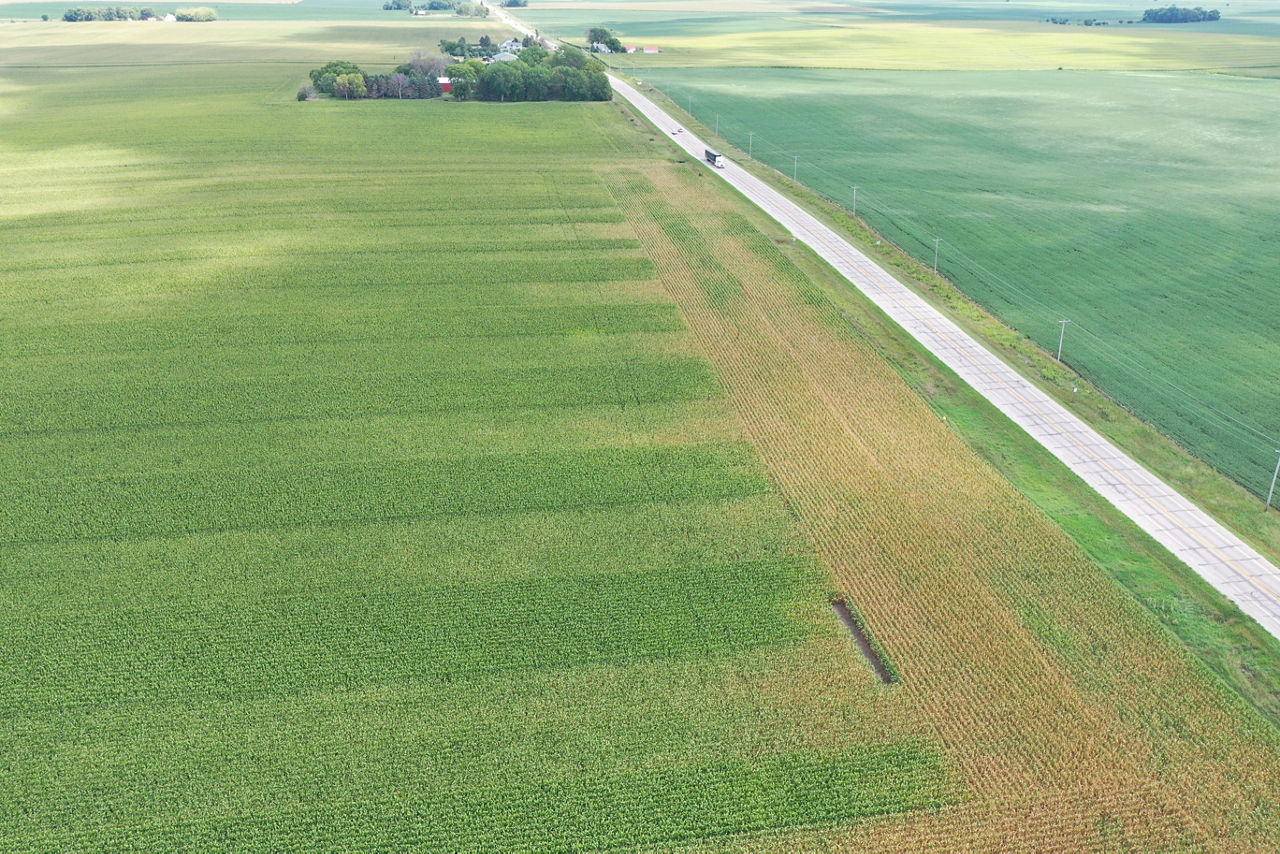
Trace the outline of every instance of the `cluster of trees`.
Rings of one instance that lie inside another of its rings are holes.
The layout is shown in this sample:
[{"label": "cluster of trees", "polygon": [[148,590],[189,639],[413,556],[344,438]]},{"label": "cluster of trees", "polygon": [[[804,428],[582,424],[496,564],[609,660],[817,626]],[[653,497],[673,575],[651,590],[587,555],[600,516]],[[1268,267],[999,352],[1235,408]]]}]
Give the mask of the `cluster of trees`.
[{"label": "cluster of trees", "polygon": [[[454,40],[442,39],[439,43],[442,54],[460,59],[475,58],[491,58],[501,51],[500,45],[494,42],[488,34],[482,36],[476,44],[469,44],[464,37]],[[529,36],[522,38],[521,45],[526,48],[537,44],[537,40]]]},{"label": "cluster of trees", "polygon": [[572,47],[551,53],[536,44],[521,49],[516,61],[499,61],[486,65],[473,58],[447,67],[444,74],[450,78],[453,97],[462,100],[471,98],[494,101],[534,101],[563,100],[567,101],[610,100],[613,94],[603,63]]},{"label": "cluster of trees", "polygon": [[569,101],[610,100],[613,93],[603,64],[579,50],[569,48],[552,53],[535,44],[523,48],[515,61],[496,61],[487,65],[474,57],[448,65],[442,56],[424,57],[420,52],[389,74],[369,75],[352,62],[334,61],[309,72],[311,83],[299,88],[298,100],[309,100],[323,94],[342,99],[399,98],[433,98],[442,95],[439,76],[450,79],[452,96],[458,100],[525,101],[565,100]]},{"label": "cluster of trees", "polygon": [[382,6],[383,10],[408,11],[412,13],[419,10],[434,11],[452,11],[456,14],[462,16],[487,17],[489,13],[488,7],[481,3],[470,0],[428,0],[422,3],[416,3],[411,0],[386,0]]},{"label": "cluster of trees", "polygon": [[102,7],[96,8],[76,7],[67,10],[61,18],[65,21],[75,22],[86,21],[102,21],[135,20],[151,17],[157,17],[155,10],[146,6],[141,9],[134,7]]},{"label": "cluster of trees", "polygon": [[592,27],[587,32],[587,44],[595,51],[595,45],[602,45],[613,53],[625,53],[625,48],[618,38],[608,29],[601,27]]},{"label": "cluster of trees", "polygon": [[[118,7],[75,7],[67,10],[61,18],[65,21],[75,22],[86,21],[106,21],[137,20],[161,17],[160,13],[150,7]],[[178,21],[196,22],[217,21],[217,12],[210,7],[178,8],[174,14]],[[48,16],[43,16],[46,21]]]},{"label": "cluster of trees", "polygon": [[440,97],[443,93],[438,79],[445,69],[445,60],[440,56],[424,57],[419,51],[410,61],[400,65],[389,74],[368,74],[353,63],[345,61],[333,61],[309,73],[311,83],[300,88],[297,100],[311,100],[321,93],[344,99],[396,98],[401,99],[422,99]]},{"label": "cluster of trees", "polygon": [[1149,9],[1145,11],[1142,19],[1142,23],[1178,23],[1216,21],[1220,19],[1220,13],[1216,9],[1206,11],[1200,7],[1190,8],[1177,7],[1172,5],[1166,8]]}]

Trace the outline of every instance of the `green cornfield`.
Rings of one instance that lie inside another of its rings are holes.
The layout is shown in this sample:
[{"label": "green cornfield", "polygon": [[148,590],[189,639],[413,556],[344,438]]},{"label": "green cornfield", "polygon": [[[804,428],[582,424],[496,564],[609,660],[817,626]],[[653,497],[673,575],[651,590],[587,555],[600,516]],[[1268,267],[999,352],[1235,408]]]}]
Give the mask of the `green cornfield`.
[{"label": "green cornfield", "polygon": [[[182,66],[161,47],[137,48],[142,68],[2,70],[3,147],[0,315],[0,597],[5,613],[0,635],[0,849],[422,847],[443,850],[571,849],[666,844],[940,806],[956,794],[937,741],[908,727],[864,725],[831,740],[821,726],[833,697],[864,704],[879,690],[829,614],[826,578],[786,514],[716,377],[598,169],[654,156],[610,105],[466,105],[446,103],[296,103],[290,67],[232,63]],[[835,687],[797,700],[752,689],[834,667]],[[79,49],[43,48],[49,66]]]},{"label": "green cornfield", "polygon": [[[812,279],[785,237],[617,104],[295,101],[305,71],[336,55],[383,67],[460,30],[405,18],[400,24],[219,21],[192,29],[13,24],[0,60],[0,752],[0,850],[467,850],[730,849],[1275,848],[1280,736],[938,419]],[[882,684],[831,611],[832,596],[849,601],[899,681]]]}]

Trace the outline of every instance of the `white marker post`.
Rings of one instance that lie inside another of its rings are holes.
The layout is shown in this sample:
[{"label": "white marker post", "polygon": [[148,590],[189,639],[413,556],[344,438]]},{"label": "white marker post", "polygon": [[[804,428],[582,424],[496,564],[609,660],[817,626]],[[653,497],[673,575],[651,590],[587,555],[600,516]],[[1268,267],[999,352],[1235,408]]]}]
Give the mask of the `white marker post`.
[{"label": "white marker post", "polygon": [[[1277,466],[1276,467],[1268,494],[1264,511],[1269,510],[1276,484],[1277,476],[1280,476],[1280,458],[1278,458]],[[1280,454],[1280,449],[1277,449],[1276,453]]]}]

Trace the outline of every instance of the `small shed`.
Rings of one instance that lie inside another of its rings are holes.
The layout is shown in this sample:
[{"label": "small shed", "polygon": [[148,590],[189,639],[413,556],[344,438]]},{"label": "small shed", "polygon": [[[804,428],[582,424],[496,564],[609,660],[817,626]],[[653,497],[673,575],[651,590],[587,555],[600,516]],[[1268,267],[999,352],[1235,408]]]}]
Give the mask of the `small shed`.
[{"label": "small shed", "polygon": [[656,54],[660,53],[660,48],[653,46],[645,46],[642,51],[645,54]]},{"label": "small shed", "polygon": [[437,77],[438,81],[444,93],[451,93],[451,82],[449,77]]}]

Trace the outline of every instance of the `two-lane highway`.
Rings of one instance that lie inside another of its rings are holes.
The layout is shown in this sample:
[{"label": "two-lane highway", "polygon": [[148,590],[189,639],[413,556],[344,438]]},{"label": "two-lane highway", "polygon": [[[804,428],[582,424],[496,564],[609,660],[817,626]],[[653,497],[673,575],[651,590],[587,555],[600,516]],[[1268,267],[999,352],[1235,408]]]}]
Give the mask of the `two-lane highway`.
[{"label": "two-lane highway", "polygon": [[[1280,571],[1249,546],[1078,419],[820,221],[736,164],[729,161],[724,169],[714,170],[836,269],[903,328],[1102,495],[1273,634],[1280,638]],[[692,156],[701,160],[707,145],[630,85],[612,77],[613,89]]]}]

